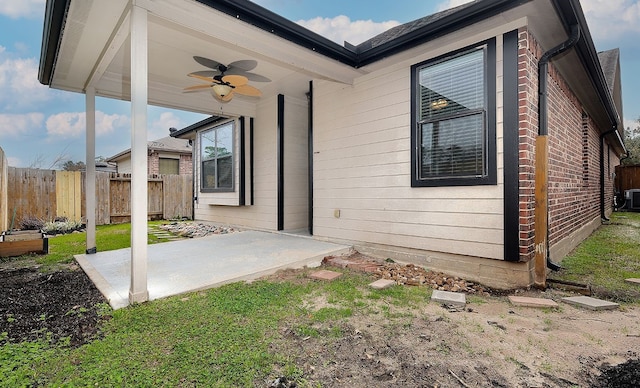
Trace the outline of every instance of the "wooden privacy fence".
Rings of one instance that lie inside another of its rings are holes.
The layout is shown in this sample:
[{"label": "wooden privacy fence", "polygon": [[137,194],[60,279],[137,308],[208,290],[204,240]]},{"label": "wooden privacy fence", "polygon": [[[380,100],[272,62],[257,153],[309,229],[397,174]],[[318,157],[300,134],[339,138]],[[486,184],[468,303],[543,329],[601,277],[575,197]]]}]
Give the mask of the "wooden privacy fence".
[{"label": "wooden privacy fence", "polygon": [[[84,220],[86,216],[85,172],[81,172],[45,170],[9,167],[7,171],[6,190],[7,214],[5,218],[9,224],[14,220],[13,228],[17,228],[21,220],[27,217],[34,217],[46,220],[52,220],[59,216],[74,220]],[[181,175],[154,175],[148,177],[148,209],[149,217],[155,219],[166,219],[178,217],[191,218],[193,206],[193,180],[191,176]],[[131,179],[130,174],[120,174],[105,172],[96,172],[96,225],[126,222],[130,221],[130,209]]]},{"label": "wooden privacy fence", "polygon": [[621,193],[624,193],[625,190],[634,189],[640,189],[640,165],[635,165],[631,166],[616,166],[615,185],[616,189]]},{"label": "wooden privacy fence", "polygon": [[2,148],[0,146],[0,231],[3,231],[7,229],[8,211],[7,196],[8,192],[7,188],[8,170],[7,161],[6,157]]}]

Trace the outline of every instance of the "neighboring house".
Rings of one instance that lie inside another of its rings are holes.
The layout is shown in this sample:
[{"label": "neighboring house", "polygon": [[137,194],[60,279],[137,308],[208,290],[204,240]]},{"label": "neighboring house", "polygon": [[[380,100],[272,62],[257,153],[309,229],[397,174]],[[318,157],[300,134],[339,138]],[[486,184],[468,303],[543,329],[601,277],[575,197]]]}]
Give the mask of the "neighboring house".
[{"label": "neighboring house", "polygon": [[[128,1],[49,0],[40,74],[41,82],[58,88],[83,92],[88,84],[100,95],[129,99],[139,108],[143,102],[212,114],[209,118],[171,134],[195,142],[195,218],[272,231],[308,230],[318,239],[350,243],[363,252],[410,261],[497,287],[519,287],[544,281],[547,258],[551,267],[593,231],[612,210],[612,170],[624,153],[618,51],[597,54],[578,0],[479,0],[399,26],[358,45],[338,45],[246,0],[163,0],[136,3],[129,12]],[[210,88],[213,94],[180,92],[198,81],[185,75],[196,71],[219,76],[222,71],[192,57],[206,57],[231,66],[255,59],[256,68],[235,70],[261,92],[262,98],[238,96],[224,103],[230,88]],[[131,69],[131,85],[145,85],[147,93],[128,91],[128,65],[121,59],[130,56],[133,64],[146,63],[148,46],[148,68]],[[132,29],[131,52],[124,41]],[[99,14],[101,30],[94,26]]]},{"label": "neighboring house", "polygon": [[[148,174],[161,174],[192,175],[193,171],[192,156],[192,147],[189,140],[179,139],[170,136],[148,142]],[[108,163],[116,163],[118,173],[131,173],[131,149],[128,149],[107,159]]]},{"label": "neighboring house", "polygon": [[115,163],[111,163],[104,161],[105,162],[98,161],[100,162],[96,162],[95,167],[96,171],[106,172],[113,173],[117,173],[117,166]]}]

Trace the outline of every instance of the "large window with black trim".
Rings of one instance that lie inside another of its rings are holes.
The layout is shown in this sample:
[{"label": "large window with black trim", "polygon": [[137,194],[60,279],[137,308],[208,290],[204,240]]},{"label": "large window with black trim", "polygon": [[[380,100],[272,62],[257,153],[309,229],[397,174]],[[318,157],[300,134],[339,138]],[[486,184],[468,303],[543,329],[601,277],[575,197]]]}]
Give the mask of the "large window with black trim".
[{"label": "large window with black trim", "polygon": [[435,186],[496,184],[495,121],[496,77],[495,40],[490,41],[441,57],[412,66],[412,115],[413,119],[412,138],[412,186]]},{"label": "large window with black trim", "polygon": [[234,181],[233,177],[234,167],[234,122],[229,122],[222,125],[207,130],[200,133],[200,153],[201,175],[201,191],[205,192],[226,191],[233,191],[234,187]]}]

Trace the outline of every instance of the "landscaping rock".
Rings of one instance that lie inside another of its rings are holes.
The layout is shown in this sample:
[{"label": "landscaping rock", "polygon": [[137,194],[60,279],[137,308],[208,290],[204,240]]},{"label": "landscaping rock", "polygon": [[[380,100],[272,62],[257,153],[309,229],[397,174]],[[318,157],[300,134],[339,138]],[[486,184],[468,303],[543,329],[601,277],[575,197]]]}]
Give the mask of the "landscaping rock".
[{"label": "landscaping rock", "polygon": [[240,232],[239,230],[229,226],[224,226],[192,222],[172,222],[172,223],[160,225],[159,228],[166,231],[185,238],[194,238],[203,237],[211,235],[216,235]]}]

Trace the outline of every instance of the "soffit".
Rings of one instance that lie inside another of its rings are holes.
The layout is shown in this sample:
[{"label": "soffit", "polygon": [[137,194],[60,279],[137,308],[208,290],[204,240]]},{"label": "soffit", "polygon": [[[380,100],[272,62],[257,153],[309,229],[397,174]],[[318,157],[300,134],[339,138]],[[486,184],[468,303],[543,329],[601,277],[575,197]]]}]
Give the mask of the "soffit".
[{"label": "soffit", "polygon": [[[239,60],[254,59],[259,64],[252,72],[268,77],[272,82],[249,82],[262,91],[263,96],[282,94],[304,99],[311,79],[322,79],[349,84],[364,72],[306,49],[192,0],[136,0],[136,5],[148,10],[148,98],[149,104],[208,114],[250,115],[254,113],[257,99],[237,95],[227,104],[218,103],[207,91],[183,93],[183,88],[201,83],[186,74],[201,70],[211,70],[194,61],[192,56],[201,56],[225,64]],[[130,100],[130,32],[129,19],[130,7],[126,0],[71,0],[51,84],[54,88],[82,92],[89,86],[95,87],[97,96],[126,100]]]}]

